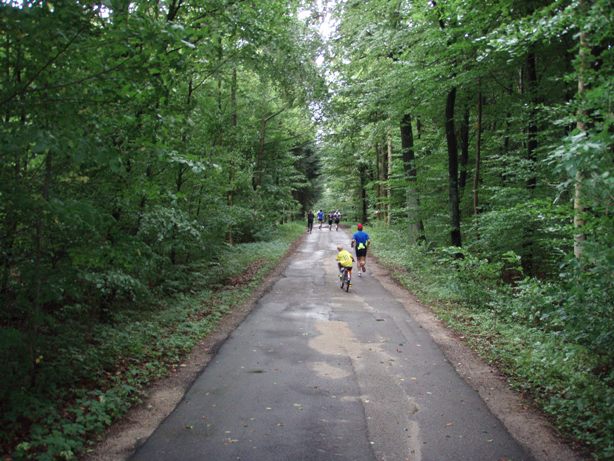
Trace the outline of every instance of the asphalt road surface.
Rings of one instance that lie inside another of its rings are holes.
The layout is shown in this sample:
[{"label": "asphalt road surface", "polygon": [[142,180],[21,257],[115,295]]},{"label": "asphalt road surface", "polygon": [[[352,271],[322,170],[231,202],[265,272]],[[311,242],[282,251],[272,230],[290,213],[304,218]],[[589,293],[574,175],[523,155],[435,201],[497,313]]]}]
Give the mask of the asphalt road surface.
[{"label": "asphalt road surface", "polygon": [[369,271],[360,278],[355,271],[349,294],[339,288],[335,259],[337,242],[349,246],[350,237],[342,231],[318,231],[317,226],[300,247],[279,279],[240,326],[228,339],[194,383],[178,406],[131,458],[135,461],[175,460],[318,461],[338,460],[417,461],[503,461],[531,460],[531,456],[513,439],[472,388],[462,380],[431,338]]}]

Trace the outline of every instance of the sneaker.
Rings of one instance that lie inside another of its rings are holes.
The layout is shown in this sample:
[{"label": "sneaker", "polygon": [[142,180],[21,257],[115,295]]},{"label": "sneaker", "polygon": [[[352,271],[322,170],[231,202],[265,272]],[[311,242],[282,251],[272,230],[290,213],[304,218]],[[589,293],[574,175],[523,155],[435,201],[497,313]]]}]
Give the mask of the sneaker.
[{"label": "sneaker", "polygon": [[362,268],[362,272],[366,272],[366,268],[364,265]]},{"label": "sneaker", "polygon": [[362,273],[359,271],[358,274],[359,278],[360,277]]}]

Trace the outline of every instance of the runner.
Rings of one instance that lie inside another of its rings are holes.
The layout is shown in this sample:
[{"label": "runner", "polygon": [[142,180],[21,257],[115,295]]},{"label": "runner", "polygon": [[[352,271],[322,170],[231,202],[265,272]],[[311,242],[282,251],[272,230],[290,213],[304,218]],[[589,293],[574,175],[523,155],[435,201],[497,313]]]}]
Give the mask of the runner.
[{"label": "runner", "polygon": [[360,222],[357,226],[357,231],[353,234],[351,246],[356,249],[356,254],[358,262],[358,275],[361,276],[361,271],[366,273],[366,266],[365,268],[366,260],[367,248],[369,247],[371,242],[367,233],[363,231],[363,226]]},{"label": "runner", "polygon": [[322,229],[322,225],[324,220],[324,212],[320,209],[317,214],[317,216],[319,224],[319,228],[320,230]]},{"label": "runner", "polygon": [[312,210],[310,209],[307,215],[307,229],[308,233],[311,233],[313,228],[314,218],[314,214]]},{"label": "runner", "polygon": [[336,231],[338,231],[340,219],[341,219],[341,214],[339,210],[336,210],[334,214],[334,222],[336,227]]},{"label": "runner", "polygon": [[328,214],[328,221],[329,231],[333,230],[332,229],[332,226],[334,218],[334,212],[332,211],[331,210]]}]

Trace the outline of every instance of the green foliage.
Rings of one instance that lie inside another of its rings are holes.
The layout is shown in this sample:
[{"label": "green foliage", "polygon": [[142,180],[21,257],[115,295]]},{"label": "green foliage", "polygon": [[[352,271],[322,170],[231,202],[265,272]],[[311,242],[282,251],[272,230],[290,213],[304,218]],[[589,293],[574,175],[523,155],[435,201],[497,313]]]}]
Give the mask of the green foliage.
[{"label": "green foliage", "polygon": [[[532,2],[476,1],[418,2],[379,0],[371,2],[340,2],[335,7],[336,34],[327,66],[335,76],[327,112],[323,167],[326,204],[340,200],[353,214],[377,223],[373,230],[374,252],[400,270],[395,273],[424,300],[448,307],[439,311],[489,357],[501,365],[556,418],[563,429],[585,443],[596,459],[612,458],[612,399],[611,384],[614,319],[612,278],[614,237],[611,207],[614,194],[611,154],[614,143],[611,104],[614,24],[610,2],[542,1]],[[450,247],[455,209],[459,208],[462,248]]]},{"label": "green foliage", "polygon": [[[539,269],[530,266],[529,271],[538,272],[543,276],[551,276],[558,273],[559,266],[565,261],[571,248],[572,220],[569,207],[555,206],[550,202],[542,199],[527,199],[527,201],[511,206],[504,207],[502,203],[498,204],[497,208],[479,215],[474,224],[474,232],[478,233],[480,238],[471,243],[470,247],[475,251],[488,257],[497,259],[507,252],[511,251],[520,256],[524,268],[539,261]],[[527,235],[531,236],[530,244],[526,240]],[[503,191],[498,192],[508,195],[508,191]],[[498,199],[494,196],[493,203]],[[505,239],[500,238],[505,235]]]},{"label": "green foliage", "polygon": [[[166,368],[141,366],[147,359],[171,362],[185,352],[231,304],[190,325],[187,306],[165,320],[185,332],[185,341],[156,321],[136,326],[135,316],[157,317],[156,302],[172,295],[207,292],[226,281],[226,261],[233,244],[277,239],[277,225],[306,205],[307,197],[295,197],[296,190],[312,190],[318,158],[312,143],[316,135],[308,106],[323,96],[323,82],[314,63],[318,43],[309,27],[298,19],[295,2],[257,0],[251,3],[214,0],[204,5],[111,2],[107,4],[7,2],[0,3],[0,94],[2,147],[0,154],[0,342],[1,349],[0,418],[3,448],[15,445],[18,437],[31,432],[18,451],[22,458],[73,458],[81,447],[80,434],[99,430],[136,398],[141,385]],[[111,379],[119,364],[121,377],[130,368],[131,381]],[[92,395],[96,383],[101,383],[100,395]],[[63,422],[61,410],[73,415]]]}]

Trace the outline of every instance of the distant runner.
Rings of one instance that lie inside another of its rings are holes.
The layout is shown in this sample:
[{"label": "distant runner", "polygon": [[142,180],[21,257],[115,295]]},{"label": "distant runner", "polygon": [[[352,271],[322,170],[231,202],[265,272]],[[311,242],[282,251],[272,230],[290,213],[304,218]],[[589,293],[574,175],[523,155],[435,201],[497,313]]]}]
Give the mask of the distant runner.
[{"label": "distant runner", "polygon": [[341,214],[339,210],[336,210],[334,214],[334,222],[336,227],[336,231],[338,231],[340,219],[341,219]]},{"label": "distant runner", "polygon": [[324,219],[324,212],[320,209],[317,214],[317,218],[319,223],[319,229],[321,230]]},{"label": "distant runner", "polygon": [[363,231],[363,226],[360,222],[357,226],[357,231],[353,234],[351,246],[355,248],[356,254],[358,261],[358,275],[361,276],[361,271],[366,273],[366,266],[365,268],[366,261],[367,249],[371,242],[368,234]]},{"label": "distant runner", "polygon": [[307,229],[308,233],[311,233],[313,228],[314,218],[314,214],[312,210],[309,210],[308,214],[307,215]]},{"label": "distant runner", "polygon": [[334,218],[334,212],[332,211],[331,210],[328,214],[328,221],[329,231],[333,230],[332,229],[332,226]]}]

